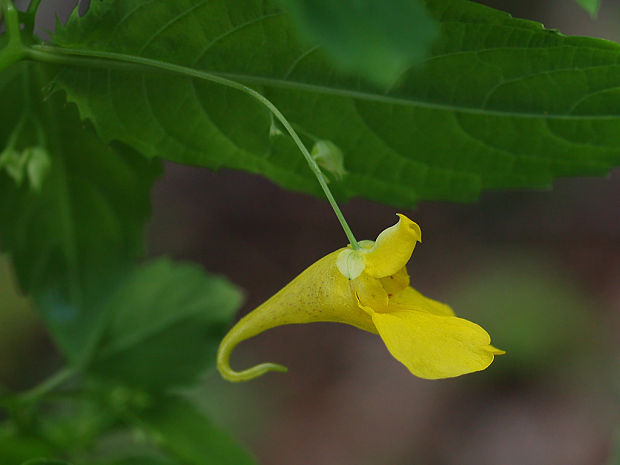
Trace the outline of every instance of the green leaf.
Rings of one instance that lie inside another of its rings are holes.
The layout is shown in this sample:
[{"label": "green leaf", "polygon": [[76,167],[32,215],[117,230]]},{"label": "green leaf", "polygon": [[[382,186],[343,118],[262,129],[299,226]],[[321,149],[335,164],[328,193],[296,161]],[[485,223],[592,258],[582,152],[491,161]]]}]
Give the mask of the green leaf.
[{"label": "green leaf", "polygon": [[29,153],[24,175],[30,181],[17,182],[16,174],[0,170],[0,234],[2,249],[10,255],[22,290],[35,296],[40,302],[43,314],[54,337],[69,358],[79,358],[91,341],[99,321],[91,303],[98,301],[100,290],[122,269],[143,251],[143,227],[150,213],[150,190],[153,182],[160,172],[160,164],[146,160],[125,146],[104,144],[90,128],[80,121],[74,106],[65,104],[52,97],[42,102],[41,87],[46,81],[38,65],[19,65],[0,75],[0,100],[2,104],[0,115],[0,152],[10,147],[18,153]]},{"label": "green leaf", "polygon": [[[341,150],[347,175],[340,181],[333,179],[331,185],[340,198],[359,196],[406,207],[421,199],[472,201],[485,189],[548,187],[557,176],[603,175],[620,162],[620,46],[604,40],[564,36],[532,23],[466,0],[427,0],[427,8],[440,25],[441,33],[424,65],[410,69],[397,86],[379,91],[360,80],[337,74],[320,51],[292,40],[296,33],[286,17],[264,1],[186,0],[153,3],[147,0],[108,0],[92,3],[90,11],[81,18],[75,13],[54,38],[56,45],[133,54],[217,73],[250,84],[274,102],[299,131],[309,147],[317,140],[330,140]],[[216,168],[223,166],[263,174],[286,188],[320,194],[319,186],[290,138],[273,130],[272,118],[262,106],[235,90],[188,78],[125,69],[117,70],[75,68],[61,73],[57,82],[84,117],[92,120],[103,139],[123,141],[147,156]]]},{"label": "green leaf", "polygon": [[218,345],[241,302],[240,292],[223,278],[205,274],[198,266],[184,264],[174,264],[164,258],[141,267],[125,278],[107,301],[102,312],[108,316],[108,323],[90,369],[106,379],[113,379],[129,385],[147,388],[151,391],[192,383],[203,373],[214,364]]},{"label": "green leaf", "polygon": [[97,465],[179,465],[179,463],[167,459],[163,459],[154,457],[136,456],[137,457],[132,457],[113,461],[111,462],[98,463]]},{"label": "green leaf", "polygon": [[340,70],[358,72],[363,76],[381,85],[392,85],[404,70],[412,64],[417,63],[427,54],[431,41],[437,33],[437,25],[418,0],[392,0],[387,4],[374,0],[342,0],[338,1],[326,0],[280,0],[278,1],[299,27],[302,36],[308,44],[322,46]]},{"label": "green leaf", "polygon": [[[548,374],[573,358],[575,353],[600,359],[605,356],[596,352],[600,349],[590,343],[596,338],[593,324],[588,313],[589,301],[574,283],[559,271],[563,268],[548,259],[530,255],[524,250],[504,250],[488,254],[488,258],[481,252],[476,268],[461,284],[451,300],[458,304],[459,314],[479,322],[492,334],[495,344],[510,353],[490,372],[497,374],[511,373],[518,375]],[[575,344],[576,339],[589,341],[579,346]]]},{"label": "green leaf", "polygon": [[70,463],[63,460],[50,459],[44,458],[35,458],[22,463],[22,465],[71,465]]},{"label": "green leaf", "polygon": [[44,457],[53,454],[53,450],[47,443],[35,438],[11,434],[7,434],[3,431],[0,435],[0,463],[3,465],[17,465],[34,457]]},{"label": "green leaf", "polygon": [[596,16],[600,7],[600,1],[602,0],[574,0],[593,17],[597,17]]},{"label": "green leaf", "polygon": [[139,414],[136,418],[137,424],[147,431],[163,448],[171,453],[188,465],[237,465],[256,464],[255,460],[234,441],[229,435],[213,425],[203,413],[199,411],[198,407],[183,398],[175,396],[163,396],[153,403],[153,407]]}]

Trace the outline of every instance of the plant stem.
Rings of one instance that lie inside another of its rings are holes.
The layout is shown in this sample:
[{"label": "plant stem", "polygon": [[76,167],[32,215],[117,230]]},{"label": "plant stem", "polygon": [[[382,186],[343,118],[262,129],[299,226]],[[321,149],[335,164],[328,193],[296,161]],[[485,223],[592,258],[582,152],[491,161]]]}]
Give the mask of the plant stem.
[{"label": "plant stem", "polygon": [[4,48],[0,49],[0,71],[21,60],[25,57],[25,48],[21,38],[21,34],[19,20],[19,13],[10,0],[0,0],[0,10],[3,14],[5,20],[6,32],[9,39],[7,44]]},{"label": "plant stem", "polygon": [[69,49],[38,45],[34,45],[25,49],[27,58],[41,62],[84,67],[98,67],[103,68],[118,67],[125,69],[147,68],[209,81],[241,91],[255,99],[265,106],[280,122],[284,127],[305,158],[311,170],[317,179],[338,219],[352,247],[357,250],[359,246],[352,232],[334,198],[319,167],[312,157],[295,130],[286,118],[271,101],[258,92],[240,83],[215,74],[197,70],[183,66],[142,57],[102,51]]},{"label": "plant stem", "polygon": [[67,367],[58,371],[41,383],[27,391],[17,395],[18,398],[23,402],[30,403],[36,401],[65,382],[79,372],[77,368],[71,367]]},{"label": "plant stem", "polygon": [[9,391],[6,389],[0,389],[0,406],[10,411],[16,411],[24,406],[36,404],[38,401],[47,396],[58,387],[71,378],[79,373],[79,368],[75,367],[66,367],[56,372],[48,378],[42,381],[41,383],[26,391],[17,393]]},{"label": "plant stem", "polygon": [[27,13],[34,16],[36,13],[41,2],[41,0],[32,0],[28,8]]},{"label": "plant stem", "polygon": [[24,28],[28,38],[32,37],[34,33],[34,28],[36,16],[41,0],[31,0],[28,8],[26,12],[22,13],[25,28]]},{"label": "plant stem", "polygon": [[20,29],[19,22],[19,13],[10,0],[4,0],[2,7],[3,6],[6,29],[9,39],[9,44],[14,43],[18,43],[21,45]]}]

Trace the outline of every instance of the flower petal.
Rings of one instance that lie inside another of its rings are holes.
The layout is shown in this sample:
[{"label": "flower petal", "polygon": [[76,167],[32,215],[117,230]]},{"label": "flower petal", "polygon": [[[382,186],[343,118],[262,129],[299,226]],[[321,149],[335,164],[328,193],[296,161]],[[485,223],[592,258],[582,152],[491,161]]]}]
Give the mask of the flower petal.
[{"label": "flower petal", "polygon": [[402,267],[399,271],[392,275],[380,279],[382,285],[387,293],[393,295],[401,291],[409,286],[410,282],[410,278],[408,273],[406,267]]},{"label": "flower petal", "polygon": [[491,352],[495,355],[502,355],[506,354],[506,351],[497,348],[491,345],[490,347],[489,345]]},{"label": "flower petal", "polygon": [[[338,257],[343,248],[326,256],[309,267],[282,289],[264,303],[238,321],[220,343],[217,358],[217,368],[225,379],[232,381],[245,381],[261,375],[268,371],[283,371],[284,367],[273,364],[262,364],[237,373],[232,369],[229,362],[232,351],[241,342],[267,330],[281,325],[318,322],[336,322],[349,324],[372,333],[377,333],[370,316],[371,308],[367,312],[361,311],[351,286],[351,282],[338,270],[337,263]],[[387,295],[385,305],[387,309]]]},{"label": "flower petal", "polygon": [[352,290],[356,297],[358,306],[371,316],[373,312],[384,312],[388,311],[389,298],[387,293],[381,284],[380,280],[367,275],[366,273],[362,273],[359,277],[351,281]]},{"label": "flower petal", "polygon": [[391,296],[389,304],[391,311],[413,310],[426,312],[441,316],[455,316],[454,311],[448,305],[426,297],[412,287],[406,287],[406,288],[396,293]]},{"label": "flower petal", "polygon": [[417,241],[421,241],[421,231],[418,225],[402,214],[398,214],[399,218],[398,223],[380,233],[374,245],[371,249],[364,253],[364,257],[366,265],[365,272],[376,278],[382,278],[393,275],[403,268],[410,259]]},{"label": "flower petal", "polygon": [[440,316],[418,311],[399,311],[387,313],[372,313],[372,319],[380,335],[391,354],[408,368],[412,374],[425,379],[435,379],[453,377],[485,369],[491,364],[497,351],[490,343],[490,337],[484,329],[477,325],[461,318]]}]

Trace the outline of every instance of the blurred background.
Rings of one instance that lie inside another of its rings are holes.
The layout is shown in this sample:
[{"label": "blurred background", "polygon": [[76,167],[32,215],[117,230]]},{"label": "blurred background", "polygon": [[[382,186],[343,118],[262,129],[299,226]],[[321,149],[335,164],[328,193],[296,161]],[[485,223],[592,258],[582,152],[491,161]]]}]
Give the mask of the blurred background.
[{"label": "blurred background", "polygon": [[[277,328],[238,346],[232,364],[239,369],[268,360],[289,366],[289,375],[272,374],[245,384],[228,384],[213,372],[193,395],[214,420],[242,441],[266,465],[352,464],[359,465],[603,465],[620,464],[620,169],[605,178],[556,180],[553,192],[486,192],[478,203],[469,205],[424,202],[411,210],[401,210],[421,225],[424,238],[409,265],[413,285],[427,296],[449,303],[459,315],[481,324],[492,336],[495,345],[508,351],[486,371],[451,380],[427,381],[416,378],[390,356],[378,337],[344,325],[318,324]],[[276,292],[312,262],[345,244],[346,238],[326,201],[283,190],[258,176],[224,170],[214,173],[203,169],[169,164],[153,193],[153,217],[147,232],[149,254],[196,262],[212,272],[220,273],[245,290],[244,314]],[[0,301],[8,303],[0,314],[0,381],[16,388],[28,386],[56,369],[61,362],[27,301],[16,294],[7,263],[0,261]],[[498,0],[484,2],[518,16],[540,21],[567,34],[582,34],[620,41],[620,2],[603,0],[598,19],[593,20],[571,0]],[[371,239],[396,221],[394,208],[362,200],[352,200],[342,208],[358,239]],[[54,13],[64,19],[76,1],[43,1],[41,30],[52,28]]]}]

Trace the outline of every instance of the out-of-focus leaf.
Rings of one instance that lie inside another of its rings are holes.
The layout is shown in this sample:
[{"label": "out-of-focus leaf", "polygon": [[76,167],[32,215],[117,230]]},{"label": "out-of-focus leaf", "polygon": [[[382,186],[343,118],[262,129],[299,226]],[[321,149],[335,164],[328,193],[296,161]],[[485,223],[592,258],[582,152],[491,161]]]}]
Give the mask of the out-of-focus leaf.
[{"label": "out-of-focus leaf", "polygon": [[137,456],[128,458],[116,460],[109,462],[97,463],[97,465],[181,465],[180,463],[167,458],[166,459],[154,457]]},{"label": "out-of-focus leaf", "polygon": [[593,17],[597,15],[600,5],[601,0],[574,0]]},{"label": "out-of-focus leaf", "polygon": [[431,41],[438,31],[437,25],[418,0],[392,0],[387,3],[374,0],[278,0],[284,9],[292,18],[309,44],[323,47],[333,60],[335,65],[343,71],[355,72],[383,86],[391,86],[407,67],[422,60],[429,50]]},{"label": "out-of-focus leaf", "polygon": [[171,396],[165,396],[156,400],[150,409],[143,411],[136,419],[138,425],[145,429],[162,448],[168,451],[188,465],[249,465],[257,462],[237,443],[226,433],[214,425],[210,421],[197,407],[181,397]]},{"label": "out-of-focus leaf", "polygon": [[576,351],[583,353],[590,350],[596,353],[596,347],[591,344],[575,344],[576,340],[595,341],[593,321],[588,319],[586,298],[569,279],[563,276],[546,261],[518,252],[503,251],[485,259],[483,252],[477,266],[480,271],[471,273],[451,302],[457,313],[480,323],[492,336],[494,344],[507,352],[506,356],[497,358],[489,373],[511,372],[515,374],[533,374],[559,367]]},{"label": "out-of-focus leaf", "polygon": [[35,458],[22,463],[21,465],[71,465],[70,463],[63,460],[52,459],[42,458]]},{"label": "out-of-focus leaf", "polygon": [[[472,201],[485,189],[550,186],[556,176],[603,175],[620,162],[620,46],[606,40],[564,36],[537,23],[513,18],[507,14],[466,0],[425,0],[425,4],[442,29],[423,65],[408,70],[396,86],[381,89],[336,71],[320,50],[295,41],[296,29],[271,3],[255,0],[182,0],[154,3],[149,0],[105,0],[91,3],[90,11],[82,17],[74,13],[52,40],[59,46],[136,55],[216,73],[257,88],[286,115],[310,147],[315,140],[331,140],[343,154],[347,175],[330,186],[340,198],[360,196],[395,205],[409,206],[421,199]],[[91,120],[104,140],[121,140],[147,156],[213,168],[226,167],[260,173],[287,188],[322,195],[314,176],[288,136],[276,134],[269,111],[245,95],[221,86],[194,79],[128,69],[66,68],[56,82],[78,106],[82,117]]]},{"label": "out-of-focus leaf", "polygon": [[[74,395],[54,400],[53,411],[41,409],[36,416],[36,430],[39,436],[55,446],[57,450],[65,452],[68,457],[70,452],[82,452],[90,449],[97,441],[100,435],[118,421],[118,413],[110,408],[104,408],[102,403],[93,402],[94,396],[89,394],[85,395]],[[86,393],[93,388],[92,384],[82,390]]]},{"label": "out-of-focus leaf", "polygon": [[34,457],[41,457],[52,456],[54,452],[48,444],[38,439],[34,438],[19,436],[12,434],[1,433],[0,438],[0,464],[5,465],[21,465],[24,461],[32,459]]},{"label": "out-of-focus leaf", "polygon": [[164,258],[145,265],[128,275],[112,293],[101,313],[108,314],[108,322],[90,369],[95,373],[108,379],[113,379],[129,385],[147,388],[152,391],[191,383],[214,364],[217,347],[241,302],[240,292],[223,278],[206,274],[197,266],[186,264],[174,264]]},{"label": "out-of-focus leaf", "polygon": [[1,396],[2,384],[18,389],[28,386],[32,383],[33,373],[39,365],[39,358],[41,354],[40,341],[41,324],[30,299],[25,298],[18,290],[9,262],[4,255],[0,255],[0,392]]},{"label": "out-of-focus leaf", "polygon": [[[14,171],[13,175],[0,169],[0,241],[2,248],[11,258],[22,290],[35,296],[41,304],[42,312],[54,337],[68,358],[75,360],[84,355],[92,341],[98,321],[93,302],[98,301],[100,289],[143,251],[143,226],[150,213],[150,188],[161,170],[159,163],[146,160],[127,147],[103,143],[88,126],[81,122],[73,105],[67,105],[56,98],[48,98],[43,103],[40,87],[45,80],[38,65],[23,64],[6,71],[0,77],[0,152],[10,143],[18,153],[29,154],[22,172]],[[16,176],[28,177],[29,182],[16,182]]]}]

